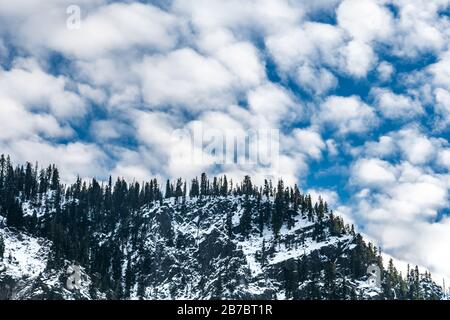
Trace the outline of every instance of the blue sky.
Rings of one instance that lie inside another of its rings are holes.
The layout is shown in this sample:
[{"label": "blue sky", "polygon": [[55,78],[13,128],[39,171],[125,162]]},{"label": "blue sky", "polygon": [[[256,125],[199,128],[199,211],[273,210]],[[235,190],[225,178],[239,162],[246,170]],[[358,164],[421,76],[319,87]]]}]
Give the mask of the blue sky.
[{"label": "blue sky", "polygon": [[[132,1],[76,0],[12,1],[0,0],[0,149],[17,161],[38,160],[40,164],[56,163],[61,167],[64,180],[70,183],[77,176],[104,179],[110,174],[140,181],[151,177],[190,178],[204,171],[213,174],[226,174],[236,179],[250,173],[258,183],[266,177],[281,178],[315,195],[322,194],[336,211],[397,260],[424,266],[440,276],[450,276],[449,170],[450,166],[449,130],[450,116],[450,0],[331,0],[309,1],[273,0],[232,0]],[[215,165],[206,162],[177,162],[172,151],[190,151],[184,143],[172,139],[176,129],[193,130],[199,126],[207,130],[229,130],[238,134],[263,128],[281,130],[278,166],[243,165],[239,164]],[[69,5],[76,5],[81,11],[79,28],[73,24],[73,11],[67,12]]]}]

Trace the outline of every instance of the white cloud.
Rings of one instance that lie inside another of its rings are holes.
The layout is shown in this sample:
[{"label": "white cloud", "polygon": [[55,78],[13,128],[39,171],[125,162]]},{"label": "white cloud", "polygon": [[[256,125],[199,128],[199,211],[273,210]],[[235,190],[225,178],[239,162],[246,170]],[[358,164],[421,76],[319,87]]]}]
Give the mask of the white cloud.
[{"label": "white cloud", "polygon": [[174,12],[187,17],[193,24],[197,30],[210,30],[226,28],[238,33],[260,32],[268,34],[283,30],[288,26],[295,24],[301,20],[303,13],[301,6],[295,5],[291,1],[279,0],[252,0],[244,2],[237,0],[222,1],[220,0],[178,0],[173,3]]},{"label": "white cloud", "polygon": [[371,46],[363,42],[353,40],[348,43],[345,47],[341,48],[341,53],[343,56],[345,61],[343,65],[344,71],[356,77],[365,77],[368,72],[372,69],[376,62],[377,58]]},{"label": "white cloud", "polygon": [[439,61],[435,63],[428,66],[427,68],[433,77],[433,82],[436,86],[440,86],[446,89],[450,89],[450,51],[445,51],[440,57]]},{"label": "white cloud", "polygon": [[394,94],[391,90],[383,88],[373,88],[371,93],[374,97],[376,105],[382,113],[384,117],[391,119],[408,119],[418,115],[423,114],[423,109],[421,105],[418,101],[414,100],[408,96],[400,94]]},{"label": "white cloud", "polygon": [[297,71],[297,81],[300,86],[307,91],[312,91],[312,93],[320,95],[320,94],[324,94],[330,90],[334,89],[337,86],[338,82],[335,76],[331,72],[324,68],[315,69],[308,65],[304,65],[299,67]]},{"label": "white cloud", "polygon": [[239,43],[235,43],[221,47],[216,53],[217,59],[223,63],[236,77],[239,82],[239,85],[245,88],[258,85],[265,79],[265,74],[264,65],[261,63],[257,49],[251,44],[247,42],[243,42]]},{"label": "white cloud", "polygon": [[21,60],[16,63],[15,67],[7,71],[0,69],[0,95],[7,96],[17,101],[25,106],[30,110],[42,110],[49,111],[55,116],[59,118],[71,118],[83,116],[86,111],[86,107],[85,103],[76,93],[66,90],[69,81],[63,76],[56,77],[46,73],[39,67],[35,61],[29,60]]},{"label": "white cloud", "polygon": [[390,80],[395,71],[393,65],[385,61],[381,61],[377,67],[377,70],[380,81],[384,82]]},{"label": "white cloud", "polygon": [[278,123],[283,120],[287,122],[294,120],[296,117],[303,116],[302,112],[303,110],[301,104],[284,88],[275,84],[269,83],[256,88],[248,93],[248,101],[249,109],[256,115],[256,119],[259,123],[259,126],[263,126],[266,124],[271,128],[270,126],[277,126],[274,128],[278,128]]},{"label": "white cloud", "polygon": [[363,42],[369,42],[375,39],[384,39],[390,36],[392,29],[392,17],[390,11],[383,7],[378,5],[377,1],[369,0],[344,0],[337,9],[337,23],[352,36],[355,40]]},{"label": "white cloud", "polygon": [[39,136],[50,137],[67,137],[72,135],[73,131],[70,127],[61,125],[58,122],[52,115],[44,114],[37,114],[29,112],[21,105],[15,101],[0,95],[0,140],[7,141],[26,138],[30,138]]},{"label": "white cloud", "polygon": [[327,149],[329,156],[334,157],[338,155],[339,153],[338,147],[334,139],[328,139],[324,142],[326,142]]},{"label": "white cloud", "polygon": [[434,107],[436,112],[442,119],[444,123],[445,124],[446,124],[450,123],[450,92],[446,90],[441,88],[437,88],[434,92],[436,101],[436,103]]},{"label": "white cloud", "polygon": [[109,54],[115,51],[129,49],[135,46],[144,46],[149,49],[160,50],[169,50],[176,44],[178,23],[176,18],[149,4],[131,3],[115,3],[107,5],[99,6],[94,3],[90,4],[85,3],[80,7],[82,13],[81,28],[73,30],[66,27],[66,9],[70,3],[54,3],[52,5],[48,4],[35,8],[26,18],[16,33],[16,37],[21,40],[24,46],[32,50],[47,48],[58,51],[70,56],[87,59],[91,59]]},{"label": "white cloud", "polygon": [[388,162],[377,159],[359,159],[354,165],[352,169],[352,178],[354,182],[362,186],[385,186],[388,184],[393,183],[396,179],[395,173],[396,174],[395,170]]},{"label": "white cloud", "polygon": [[306,63],[314,66],[314,62],[333,66],[338,65],[339,61],[335,54],[342,45],[343,41],[342,31],[335,26],[327,24],[308,22],[300,26],[283,31],[283,33],[270,36],[266,38],[266,44],[270,53],[271,53],[280,69],[284,71],[295,70]]},{"label": "white cloud", "polygon": [[232,91],[234,84],[234,77],[223,65],[214,59],[203,56],[191,49],[186,48],[174,51],[166,55],[147,56],[139,66],[137,66],[135,72],[141,77],[144,98],[149,105],[158,107],[175,106],[179,106],[184,107],[193,111],[198,111],[207,107],[212,108],[222,108],[234,102],[234,98]]},{"label": "white cloud", "polygon": [[369,141],[364,144],[365,154],[370,155],[368,156],[387,157],[393,155],[396,151],[397,150],[397,146],[393,138],[389,136],[383,136],[379,137],[378,141]]},{"label": "white cloud", "polygon": [[92,122],[90,126],[90,131],[93,136],[99,141],[107,141],[117,139],[126,136],[130,134],[130,128],[123,123],[116,120],[97,120]]},{"label": "white cloud", "polygon": [[338,133],[343,135],[351,133],[360,133],[368,131],[377,124],[378,120],[372,108],[363,102],[359,97],[355,96],[348,97],[330,96],[321,104],[319,112],[316,116],[316,122],[327,124],[337,129]]},{"label": "white cloud", "polygon": [[440,221],[436,219],[438,212],[448,206],[448,176],[439,175],[426,172],[407,163],[403,163],[394,167],[399,174],[395,183],[379,184],[376,189],[371,188],[363,197],[357,199],[356,214],[354,218],[364,225],[365,232],[373,239],[387,252],[398,258],[424,266],[433,272],[448,276],[450,275],[444,247],[440,242],[446,240],[449,228],[447,217]]},{"label": "white cloud", "polygon": [[408,161],[414,164],[423,164],[431,160],[437,150],[437,146],[438,142],[434,140],[429,138],[414,128],[407,128],[398,132],[394,136],[402,152]]},{"label": "white cloud", "polygon": [[429,1],[425,0],[412,1],[404,0],[396,0],[395,4],[398,10],[399,17],[396,21],[396,34],[392,41],[394,48],[394,53],[401,56],[414,57],[421,53],[432,52],[437,52],[445,46],[446,40],[446,35],[450,21],[444,17],[439,16],[438,12],[448,6],[448,0],[442,0]]},{"label": "white cloud", "polygon": [[[450,186],[448,172],[444,173],[441,169],[447,169],[449,164],[447,142],[443,139],[430,137],[417,127],[409,126],[381,137],[378,141],[365,143],[362,154],[367,157],[356,159],[352,167],[350,180],[354,189],[352,219],[364,228],[364,232],[386,251],[397,258],[425,266],[431,271],[449,277],[448,259],[437,255],[445,255],[443,246],[439,242],[445,240],[448,233],[448,218],[439,216],[441,212],[449,207],[449,192]],[[382,160],[380,156],[390,161]]]},{"label": "white cloud", "polygon": [[438,161],[437,159],[438,164],[449,170],[450,170],[450,148],[446,148],[439,151],[438,156]]},{"label": "white cloud", "polygon": [[294,138],[293,145],[292,147],[296,149],[300,152],[304,153],[314,159],[319,159],[322,157],[322,153],[326,146],[325,142],[322,139],[321,135],[317,131],[312,128],[307,128],[305,129],[294,129],[292,133]]},{"label": "white cloud", "polygon": [[377,3],[377,1],[367,0],[345,0],[339,6],[336,12],[338,25],[345,30],[352,39],[345,47],[341,48],[341,52],[344,57],[344,70],[355,77],[364,77],[372,69],[376,62],[377,58],[373,48],[373,41],[379,41],[388,39],[393,31],[392,18],[390,11]]},{"label": "white cloud", "polygon": [[362,152],[363,155],[372,156],[389,159],[396,156],[400,157],[415,165],[425,165],[434,163],[439,152],[447,143],[445,139],[432,137],[429,136],[416,126],[406,126],[398,131],[394,131],[380,137],[379,137],[378,141],[369,141],[365,143]]},{"label": "white cloud", "polygon": [[258,85],[266,78],[264,65],[261,60],[261,55],[259,51],[251,42],[245,41],[238,41],[228,29],[216,29],[210,30],[199,35],[195,42],[200,51],[220,61],[229,71],[235,75],[241,86],[246,87]]}]

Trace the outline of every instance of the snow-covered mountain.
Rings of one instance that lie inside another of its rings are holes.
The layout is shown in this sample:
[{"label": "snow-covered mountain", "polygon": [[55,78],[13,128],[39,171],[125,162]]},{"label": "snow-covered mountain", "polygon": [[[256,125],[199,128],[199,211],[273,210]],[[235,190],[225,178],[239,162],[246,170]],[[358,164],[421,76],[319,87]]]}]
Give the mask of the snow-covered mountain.
[{"label": "snow-covered mountain", "polygon": [[281,179],[275,188],[269,180],[261,187],[253,186],[250,177],[235,185],[224,176],[210,181],[204,173],[199,180],[194,177],[187,193],[187,183],[179,179],[174,183],[167,181],[164,196],[157,179],[141,184],[134,182],[129,184],[122,179],[101,184],[94,179],[89,182],[79,180],[70,186],[60,184],[58,168],[52,166],[39,171],[29,163],[13,168],[9,158],[0,155],[0,299],[439,299],[442,295],[441,288],[433,282],[429,273],[420,274],[418,268],[410,268],[405,276],[399,273],[392,262],[383,262],[380,251],[365,240],[331,210],[321,198],[314,204],[309,194],[302,194],[297,187],[285,187]]},{"label": "snow-covered mountain", "polygon": [[[320,221],[304,212],[289,210],[293,220],[290,224],[283,223],[277,235],[268,224],[262,223],[261,229],[257,222],[268,208],[273,208],[275,199],[269,197],[264,199],[239,195],[196,198],[186,200],[171,198],[142,207],[114,224],[109,232],[92,230],[89,248],[90,262],[81,266],[81,289],[69,290],[66,285],[68,276],[67,269],[74,262],[65,257],[62,264],[53,262],[55,247],[51,241],[42,237],[32,236],[28,232],[6,227],[3,220],[0,234],[4,240],[4,256],[0,276],[0,299],[97,299],[110,298],[133,299],[335,299],[386,299],[385,288],[389,270],[384,271],[383,287],[369,285],[367,272],[368,265],[381,263],[377,250],[364,242],[362,238],[331,213],[325,213]],[[420,298],[439,298],[441,292],[439,287],[433,283],[428,275],[419,275]],[[250,228],[242,232],[243,216],[248,213],[250,207]],[[394,299],[410,289],[392,286]],[[23,208],[29,210],[31,203],[23,202]]]}]

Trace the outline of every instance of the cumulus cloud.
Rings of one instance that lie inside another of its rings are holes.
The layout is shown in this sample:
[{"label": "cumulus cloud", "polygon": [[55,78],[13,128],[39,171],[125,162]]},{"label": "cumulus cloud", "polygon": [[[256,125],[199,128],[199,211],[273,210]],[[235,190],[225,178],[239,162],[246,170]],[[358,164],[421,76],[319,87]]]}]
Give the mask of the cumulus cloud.
[{"label": "cumulus cloud", "polygon": [[439,150],[438,157],[438,164],[448,169],[450,169],[450,149],[448,148],[443,149]]},{"label": "cumulus cloud", "polygon": [[396,179],[395,173],[395,169],[388,162],[384,161],[374,158],[370,159],[359,159],[354,165],[352,171],[353,171],[352,176],[355,182],[356,183],[363,186],[384,186],[395,181]]},{"label": "cumulus cloud", "polygon": [[344,65],[344,70],[351,75],[358,77],[362,77],[366,76],[367,72],[372,69],[377,59],[371,46],[363,42],[355,41],[350,41],[345,47],[341,48],[341,52],[343,55],[345,60]]},{"label": "cumulus cloud", "polygon": [[[391,254],[398,258],[426,266],[433,271],[445,276],[450,275],[450,270],[444,256],[440,259],[436,255],[445,255],[444,250],[440,245],[434,247],[434,242],[438,243],[446,237],[443,232],[448,226],[448,220],[445,216],[441,218],[441,214],[449,205],[448,147],[445,140],[428,136],[416,127],[406,127],[381,137],[377,141],[365,143],[363,152],[364,158],[356,159],[352,166],[351,175],[352,188],[356,191],[353,197],[355,212],[352,217],[363,227],[365,232]],[[434,258],[430,259],[428,248],[432,248]]]},{"label": "cumulus cloud", "polygon": [[302,88],[308,91],[312,91],[314,93],[319,95],[326,93],[330,90],[336,88],[338,82],[335,76],[331,72],[324,68],[319,68],[317,69],[307,65],[303,65],[297,69],[297,81]]},{"label": "cumulus cloud", "polygon": [[376,156],[381,158],[388,157],[395,153],[397,149],[396,141],[390,136],[384,135],[380,137],[379,137],[378,141],[369,141],[365,143],[364,148],[365,154],[371,156]]},{"label": "cumulus cloud", "polygon": [[[117,51],[129,49],[133,47],[144,47],[156,50],[169,50],[176,44],[178,34],[176,30],[179,26],[176,18],[154,6],[137,3],[114,3],[106,5],[97,5],[104,1],[95,1],[91,3],[83,1],[76,3],[82,10],[82,23],[80,29],[71,29],[67,27],[67,19],[66,8],[75,3],[68,1],[57,2],[51,1],[38,6],[31,5],[23,10],[29,12],[23,24],[18,28],[16,36],[18,40],[22,40],[27,48],[34,50],[50,49],[62,52],[70,56],[87,59],[99,57]],[[17,16],[23,16],[18,9],[20,5],[6,7],[6,10],[11,9]],[[11,10],[10,15],[5,18],[11,17]]]},{"label": "cumulus cloud", "polygon": [[234,77],[222,64],[211,58],[203,56],[191,49],[186,48],[171,52],[167,56],[162,55],[145,57],[141,65],[137,66],[136,71],[141,78],[144,98],[149,105],[158,107],[170,105],[175,106],[183,106],[189,109],[199,110],[207,107],[222,108],[234,102],[234,96],[229,92],[234,84]]},{"label": "cumulus cloud", "polygon": [[390,11],[377,3],[377,1],[369,0],[344,0],[339,6],[336,12],[338,24],[355,40],[367,43],[376,39],[388,38],[392,31],[392,17]]},{"label": "cumulus cloud", "polygon": [[0,95],[7,96],[19,102],[31,110],[48,110],[55,116],[59,118],[72,118],[82,116],[86,111],[86,106],[84,102],[77,93],[67,90],[68,80],[63,76],[56,77],[44,72],[34,60],[19,60],[13,69],[7,70],[0,70]]},{"label": "cumulus cloud", "polygon": [[406,128],[394,134],[394,137],[399,140],[397,141],[401,151],[408,161],[414,164],[423,164],[431,160],[435,156],[436,150],[438,150],[440,143],[439,141],[433,138],[428,137],[415,128]]},{"label": "cumulus cloud", "polygon": [[372,69],[377,59],[372,46],[372,41],[380,41],[389,38],[392,32],[392,19],[390,11],[377,3],[377,1],[367,0],[346,0],[341,3],[336,12],[338,25],[345,30],[352,39],[342,50],[345,60],[345,70],[352,75],[359,77],[366,76],[367,72]]},{"label": "cumulus cloud", "polygon": [[390,80],[395,71],[393,65],[385,61],[381,61],[377,67],[377,72],[379,76],[380,81],[384,82]]},{"label": "cumulus cloud", "polygon": [[344,135],[352,133],[360,133],[368,131],[371,128],[376,125],[378,120],[372,107],[361,101],[360,97],[354,96],[348,97],[330,96],[321,104],[319,112],[317,116],[317,122],[322,123],[336,129],[338,133]]},{"label": "cumulus cloud", "polygon": [[72,135],[73,131],[70,127],[61,125],[52,115],[40,114],[36,114],[28,111],[20,104],[15,101],[5,97],[0,96],[0,140],[7,141],[22,138],[27,138],[39,136],[41,135],[47,137],[66,137]]},{"label": "cumulus cloud", "polygon": [[298,150],[302,152],[315,159],[321,159],[323,150],[327,147],[321,136],[317,131],[312,128],[308,128],[306,129],[294,129],[293,134],[295,139],[293,143],[295,144],[294,148],[298,148]]},{"label": "cumulus cloud", "polygon": [[[407,162],[394,166],[382,163],[382,166],[388,166],[381,171],[388,183],[379,182],[375,184],[368,183],[373,181],[371,177],[366,177],[362,179],[359,170],[353,172],[355,180],[368,188],[363,197],[356,198],[359,223],[364,224],[364,230],[386,250],[398,258],[424,265],[441,274],[448,275],[450,270],[444,259],[430,260],[428,249],[437,251],[441,254],[445,254],[441,247],[434,249],[434,245],[442,240],[443,234],[432,234],[433,230],[444,230],[448,224],[447,219],[435,222],[440,210],[448,207],[448,176],[426,171]],[[378,159],[369,159],[374,164],[380,164]],[[392,171],[396,172],[396,178],[388,173]],[[430,239],[434,239],[434,244]]]},{"label": "cumulus cloud", "polygon": [[444,148],[447,143],[445,139],[429,136],[416,126],[407,126],[399,130],[391,132],[386,135],[379,137],[378,141],[369,141],[365,143],[361,154],[372,156],[376,156],[381,158],[390,159],[396,155],[402,157],[411,163],[417,165],[424,165],[434,162],[438,153]]},{"label": "cumulus cloud", "polygon": [[270,52],[273,56],[279,68],[284,71],[294,70],[304,64],[319,60],[322,65],[326,65],[337,66],[339,63],[339,59],[335,54],[343,44],[343,37],[342,30],[333,25],[321,23],[307,22],[300,26],[296,26],[279,34],[268,36],[266,39],[266,44]]},{"label": "cumulus cloud", "polygon": [[193,23],[197,30],[211,30],[221,28],[225,28],[242,33],[246,33],[260,32],[268,34],[283,30],[288,26],[295,24],[302,19],[304,10],[300,5],[294,5],[291,1],[281,0],[252,0],[244,3],[238,0],[223,1],[217,0],[180,0],[174,2],[173,7],[175,12],[187,17]]},{"label": "cumulus cloud", "polygon": [[281,121],[289,121],[296,117],[303,116],[302,111],[302,106],[287,90],[280,86],[272,84],[266,84],[256,88],[248,93],[248,99],[249,109],[257,116],[257,120],[260,122],[260,126],[267,124],[268,126],[272,125],[276,125]]},{"label": "cumulus cloud", "polygon": [[432,64],[427,67],[428,71],[430,72],[433,78],[433,83],[437,86],[439,86],[445,89],[450,89],[450,73],[449,69],[450,65],[450,52],[446,51],[441,54],[438,61],[436,63]]},{"label": "cumulus cloud", "polygon": [[374,97],[375,103],[377,107],[380,110],[384,117],[391,119],[407,119],[418,115],[423,114],[424,111],[420,103],[408,96],[401,94],[396,94],[389,89],[381,88],[374,88],[371,92]]},{"label": "cumulus cloud", "polygon": [[434,93],[436,102],[435,109],[437,113],[442,119],[444,123],[444,124],[448,124],[450,121],[450,92],[446,90],[441,88],[437,88]]},{"label": "cumulus cloud", "polygon": [[436,52],[443,48],[447,37],[446,32],[449,24],[448,19],[439,15],[439,11],[448,6],[448,0],[429,1],[423,0],[413,2],[405,0],[398,0],[394,2],[398,10],[398,18],[395,23],[396,29],[396,34],[393,38],[394,53],[401,56],[414,57],[421,53],[432,52]]}]

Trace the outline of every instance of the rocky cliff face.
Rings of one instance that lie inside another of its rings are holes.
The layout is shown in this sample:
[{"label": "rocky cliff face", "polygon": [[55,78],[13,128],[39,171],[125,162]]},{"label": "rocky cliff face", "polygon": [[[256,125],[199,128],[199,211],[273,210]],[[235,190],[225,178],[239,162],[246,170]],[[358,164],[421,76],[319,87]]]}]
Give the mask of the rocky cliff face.
[{"label": "rocky cliff face", "polygon": [[[89,238],[81,241],[89,259],[81,264],[80,287],[71,290],[67,287],[68,267],[78,263],[69,257],[55,259],[59,246],[42,237],[2,226],[0,232],[5,244],[3,264],[0,270],[0,299],[238,299],[378,299],[391,298],[391,291],[397,297],[405,293],[405,289],[390,283],[391,271],[384,268],[378,251],[330,212],[318,217],[309,215],[300,209],[286,208],[284,221],[278,231],[272,230],[269,213],[274,207],[274,199],[241,196],[193,198],[185,201],[173,198],[142,207],[108,226],[93,227]],[[441,294],[440,288],[433,283],[428,275],[418,275],[418,291],[422,299],[438,299]],[[380,266],[382,281],[380,286],[369,284],[367,270],[370,265]]]}]

